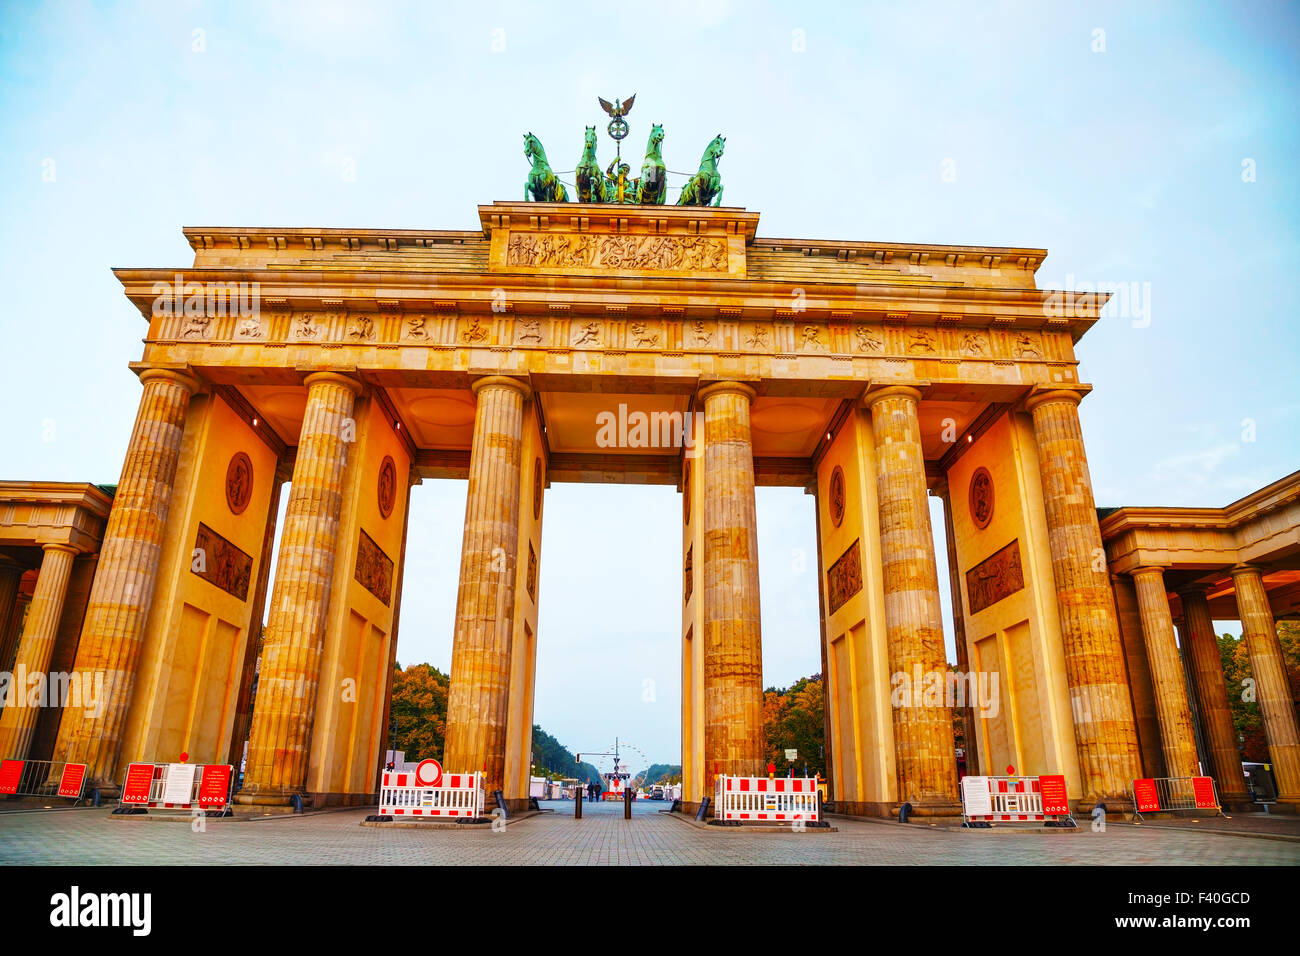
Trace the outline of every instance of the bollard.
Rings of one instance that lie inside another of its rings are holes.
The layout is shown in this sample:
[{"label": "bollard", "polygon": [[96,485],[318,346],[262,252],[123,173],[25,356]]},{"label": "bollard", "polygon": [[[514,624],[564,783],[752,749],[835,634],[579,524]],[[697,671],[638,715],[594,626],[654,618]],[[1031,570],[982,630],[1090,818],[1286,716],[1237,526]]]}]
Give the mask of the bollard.
[{"label": "bollard", "polygon": [[574,795],[574,803],[575,811],[574,818],[578,820],[582,819],[583,803],[583,797],[580,791],[575,788]]},{"label": "bollard", "polygon": [[702,798],[695,817],[696,822],[702,822],[706,820],[710,804],[712,798],[706,796]]},{"label": "bollard", "polygon": [[625,788],[624,793],[624,819],[631,819],[632,813],[631,807],[632,803],[633,791],[629,788]]}]

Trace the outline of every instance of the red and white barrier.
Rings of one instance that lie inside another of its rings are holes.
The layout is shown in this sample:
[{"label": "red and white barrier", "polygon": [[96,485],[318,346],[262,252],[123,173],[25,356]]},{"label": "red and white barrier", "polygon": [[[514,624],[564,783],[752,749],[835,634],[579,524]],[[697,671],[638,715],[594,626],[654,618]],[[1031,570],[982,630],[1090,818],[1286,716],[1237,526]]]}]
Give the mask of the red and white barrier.
[{"label": "red and white barrier", "polygon": [[775,778],[722,776],[716,779],[714,804],[715,818],[726,821],[767,822],[793,823],[800,821],[807,823],[821,822],[817,783],[814,778],[774,777]]},{"label": "red and white barrier", "polygon": [[380,815],[433,819],[455,817],[475,818],[482,816],[485,803],[485,794],[482,773],[445,774],[437,761],[429,759],[420,762],[413,772],[384,771],[382,775],[378,811]]},{"label": "red and white barrier", "polygon": [[233,767],[229,765],[201,765],[185,763],[153,764],[147,763],[133,763],[128,766],[120,800],[121,805],[157,809],[188,811],[197,810],[220,812],[229,807]]},{"label": "red and white barrier", "polygon": [[966,822],[1015,823],[1042,823],[1051,820],[1071,820],[1064,775],[1012,776],[965,776],[961,781],[963,817]]}]

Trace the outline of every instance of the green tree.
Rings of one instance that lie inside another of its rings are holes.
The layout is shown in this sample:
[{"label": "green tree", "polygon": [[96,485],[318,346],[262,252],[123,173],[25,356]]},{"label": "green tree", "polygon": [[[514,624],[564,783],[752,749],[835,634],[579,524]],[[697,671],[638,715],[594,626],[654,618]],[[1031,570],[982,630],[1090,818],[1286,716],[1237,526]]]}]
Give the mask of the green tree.
[{"label": "green tree", "polygon": [[[399,664],[394,673],[391,707],[391,718],[396,728],[394,749],[405,752],[407,761],[431,758],[442,760],[444,748],[449,677],[428,663],[410,665],[403,670]],[[385,728],[386,732],[391,733],[393,728]]]},{"label": "green tree", "polygon": [[[1244,761],[1270,762],[1262,714],[1259,705],[1246,641],[1226,633],[1217,638],[1223,666],[1228,702]],[[1278,636],[1288,680],[1293,708],[1300,695],[1300,623],[1292,621],[1278,622]]]},{"label": "green tree", "polygon": [[787,689],[769,688],[764,692],[763,714],[767,761],[775,765],[779,772],[786,769],[785,749],[795,749],[799,753],[793,765],[796,773],[803,774],[805,765],[809,774],[826,774],[826,759],[824,749],[824,703],[822,678],[820,674],[798,680]]}]

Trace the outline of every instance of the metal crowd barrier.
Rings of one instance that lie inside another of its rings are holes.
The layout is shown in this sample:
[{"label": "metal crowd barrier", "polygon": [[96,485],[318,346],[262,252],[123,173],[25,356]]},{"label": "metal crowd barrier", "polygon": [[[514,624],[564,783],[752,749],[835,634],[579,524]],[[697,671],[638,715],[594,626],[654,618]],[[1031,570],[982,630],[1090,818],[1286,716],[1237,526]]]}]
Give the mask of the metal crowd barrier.
[{"label": "metal crowd barrier", "polygon": [[715,818],[723,821],[776,822],[793,823],[797,821],[816,823],[821,821],[816,779],[787,777],[736,777],[722,775],[716,778],[714,808]]},{"label": "metal crowd barrier", "polygon": [[1134,780],[1132,789],[1137,820],[1141,821],[1143,813],[1212,810],[1216,816],[1224,816],[1217,794],[1217,789],[1211,776],[1179,777],[1145,778]]},{"label": "metal crowd barrier", "polygon": [[69,798],[78,802],[82,795],[87,765],[47,760],[26,760],[6,759],[0,762],[0,794],[7,795],[58,798]]}]

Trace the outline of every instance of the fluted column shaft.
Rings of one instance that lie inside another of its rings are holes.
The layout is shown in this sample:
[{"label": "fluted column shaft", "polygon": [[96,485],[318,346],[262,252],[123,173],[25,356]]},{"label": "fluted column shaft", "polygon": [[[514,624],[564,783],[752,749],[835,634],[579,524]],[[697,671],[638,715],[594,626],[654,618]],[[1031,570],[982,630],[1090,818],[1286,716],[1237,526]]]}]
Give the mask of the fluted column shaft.
[{"label": "fluted column shaft", "polygon": [[1222,802],[1245,802],[1248,798],[1243,776],[1240,751],[1228,701],[1221,655],[1204,589],[1190,589],[1180,592],[1185,626],[1184,630],[1197,702],[1199,709],[1203,734],[1217,788]]},{"label": "fluted column shaft", "polygon": [[[23,570],[20,566],[0,556],[0,669],[8,669],[17,640],[18,629],[14,613],[18,605],[18,596]],[[11,623],[13,638],[11,642]]]},{"label": "fluted column shaft", "polygon": [[1182,664],[1174,634],[1174,628],[1161,568],[1138,568],[1132,573],[1138,601],[1147,660],[1150,669],[1166,773],[1169,777],[1189,777],[1198,775],[1199,769],[1194,735]]},{"label": "fluted column shaft", "polygon": [[146,622],[153,597],[189,401],[200,383],[185,372],[151,368],[140,374],[143,389],[136,421],[108,519],[73,669],[80,680],[91,681],[96,673],[103,673],[104,699],[96,702],[97,709],[65,708],[52,759],[87,764],[87,787],[111,788],[137,672]]},{"label": "fluted column shaft", "polygon": [[741,383],[721,382],[701,388],[699,395],[704,407],[703,595],[704,647],[704,793],[712,794],[717,775],[762,776],[766,749],[762,716],[762,677],[760,602],[753,457],[750,418],[753,389]]},{"label": "fluted column shaft", "polygon": [[351,443],[350,424],[360,385],[353,378],[323,371],[307,376],[308,398],[299,439],[282,534],[250,732],[246,776],[238,799],[244,803],[283,803],[294,792],[305,791],[309,753],[336,554],[343,481]]},{"label": "fluted column shaft", "polygon": [[1236,592],[1239,617],[1248,649],[1257,698],[1262,713],[1279,799],[1288,802],[1300,802],[1300,736],[1275,622],[1259,570],[1249,565],[1232,568],[1231,574]]},{"label": "fluted column shaft", "polygon": [[475,381],[476,408],[469,475],[447,715],[444,763],[449,771],[485,773],[487,793],[504,788],[505,755],[508,726],[509,690],[519,531],[519,514],[524,403],[530,392],[526,383],[500,375]]},{"label": "fluted column shaft", "polygon": [[1127,803],[1132,780],[1141,775],[1137,737],[1126,680],[1124,658],[1077,410],[1080,394],[1059,389],[1034,396],[1026,403],[1033,419],[1062,640],[1084,799],[1110,798]]},{"label": "fluted column shaft", "polygon": [[[946,673],[939,588],[918,415],[919,390],[894,385],[868,395],[874,437],[886,632],[890,674],[903,674],[913,683],[919,674]],[[911,706],[892,707],[899,800],[919,804],[947,804],[956,802],[956,758],[951,716],[947,707],[920,705],[920,688],[915,686]]]},{"label": "fluted column shaft", "polygon": [[[61,544],[46,544],[30,607],[19,643],[14,673],[17,684],[9,704],[0,713],[0,756],[15,759],[25,759],[40,711],[40,706],[28,706],[26,680],[35,674],[45,680],[57,634],[72,565],[78,552],[76,548]],[[56,708],[61,702],[46,699],[43,706]]]}]

